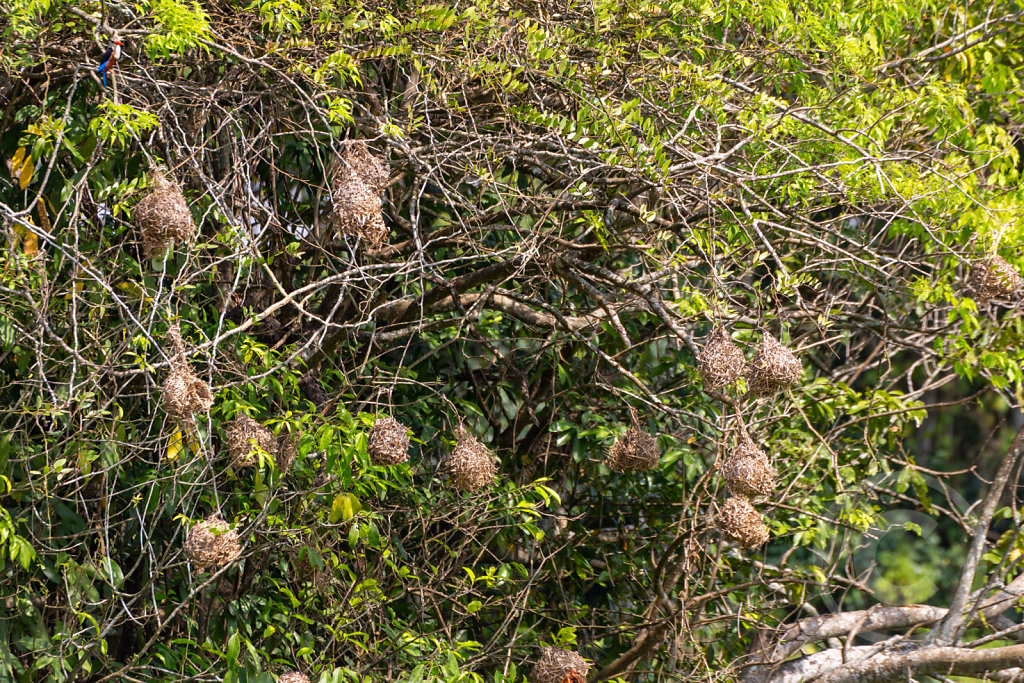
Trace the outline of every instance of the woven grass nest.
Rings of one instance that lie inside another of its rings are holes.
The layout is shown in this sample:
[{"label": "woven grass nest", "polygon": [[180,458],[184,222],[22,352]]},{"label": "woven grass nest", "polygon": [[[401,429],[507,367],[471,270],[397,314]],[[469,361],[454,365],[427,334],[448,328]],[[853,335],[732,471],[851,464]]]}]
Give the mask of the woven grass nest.
[{"label": "woven grass nest", "polygon": [[798,383],[802,376],[802,367],[799,361],[792,352],[781,344],[771,335],[766,333],[754,357],[748,374],[749,390],[754,396],[767,396]]},{"label": "woven grass nest", "polygon": [[752,549],[759,547],[769,540],[769,531],[763,520],[762,516],[746,497],[735,496],[728,499],[724,505],[717,519],[718,528],[729,538],[735,541],[745,548]]},{"label": "woven grass nest", "polygon": [[290,672],[281,675],[278,679],[279,683],[309,683],[309,679],[305,674],[298,672]]},{"label": "woven grass nest", "polygon": [[744,429],[737,433],[735,448],[720,467],[720,472],[726,486],[730,493],[749,497],[766,496],[775,489],[777,474],[764,451],[756,445]]},{"label": "woven grass nest", "polygon": [[461,424],[456,430],[456,444],[447,464],[447,468],[453,485],[457,488],[464,491],[474,491],[490,484],[497,472],[497,464],[493,453],[468,432]]},{"label": "woven grass nest", "polygon": [[533,666],[529,679],[531,683],[563,683],[564,679],[571,674],[575,674],[575,680],[570,679],[571,683],[580,683],[585,680],[590,666],[577,652],[551,647],[543,647],[540,656]]},{"label": "woven grass nest", "polygon": [[747,361],[742,351],[733,341],[727,330],[723,327],[716,327],[713,331],[697,358],[698,368],[702,378],[704,390],[716,390],[732,384],[742,376]]},{"label": "woven grass nest", "polygon": [[161,388],[162,403],[166,413],[174,417],[189,420],[194,412],[208,412],[213,405],[213,393],[208,383],[196,376],[187,363],[185,356],[185,348],[178,326],[168,329],[167,338],[175,351],[171,363],[171,369]]},{"label": "woven grass nest", "polygon": [[152,173],[153,184],[135,209],[135,223],[140,232],[143,251],[146,257],[151,257],[163,251],[172,240],[179,245],[193,242],[196,232],[196,227],[184,196],[179,186],[160,171]]},{"label": "woven grass nest", "polygon": [[369,433],[367,443],[367,451],[373,464],[377,466],[387,466],[399,464],[408,460],[408,451],[410,444],[408,428],[392,417],[386,416],[377,420]]},{"label": "woven grass nest", "polygon": [[629,472],[647,471],[657,466],[660,459],[660,455],[655,438],[641,429],[637,412],[630,408],[631,426],[624,435],[617,440],[608,451],[606,463],[611,470],[622,473]]},{"label": "woven grass nest", "polygon": [[968,285],[975,298],[981,301],[985,302],[995,299],[1006,299],[1013,298],[1024,286],[1024,280],[1012,265],[998,255],[992,255],[987,259],[971,269]]},{"label": "woven grass nest", "polygon": [[277,469],[281,472],[285,472],[289,469],[297,454],[299,436],[290,434],[286,432],[281,434],[277,442],[276,455],[276,459]]},{"label": "woven grass nest", "polygon": [[257,465],[259,460],[258,448],[269,454],[275,454],[277,450],[277,443],[272,432],[251,418],[245,415],[239,415],[232,422],[227,435],[227,443],[231,459],[231,465],[236,468],[245,468]]},{"label": "woven grass nest", "polygon": [[217,569],[238,559],[241,549],[237,534],[215,512],[204,521],[195,525],[187,535],[184,547],[186,556],[199,572]]},{"label": "woven grass nest", "polygon": [[360,237],[372,248],[377,248],[387,240],[388,232],[382,216],[382,197],[388,181],[388,171],[382,160],[372,155],[363,142],[357,142],[349,145],[345,153],[329,169],[330,182],[334,209],[332,220],[341,234]]}]

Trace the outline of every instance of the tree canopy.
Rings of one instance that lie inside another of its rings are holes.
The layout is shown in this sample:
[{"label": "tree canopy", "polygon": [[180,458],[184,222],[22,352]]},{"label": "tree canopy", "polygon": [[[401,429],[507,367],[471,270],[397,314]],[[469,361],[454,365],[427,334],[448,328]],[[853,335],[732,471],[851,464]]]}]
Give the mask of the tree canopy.
[{"label": "tree canopy", "polygon": [[[1024,680],[1020,484],[1024,392],[1022,58],[1024,13],[1017,2],[825,2],[664,0],[365,2],[276,0],[1,0],[0,218],[0,679],[27,681],[262,681],[508,683],[758,681]],[[115,37],[124,48],[104,81],[95,69]]]}]

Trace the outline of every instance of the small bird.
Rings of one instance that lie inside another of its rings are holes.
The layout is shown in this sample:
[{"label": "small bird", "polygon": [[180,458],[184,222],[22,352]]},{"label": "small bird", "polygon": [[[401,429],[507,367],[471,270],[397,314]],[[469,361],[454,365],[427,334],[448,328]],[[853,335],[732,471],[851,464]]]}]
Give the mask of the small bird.
[{"label": "small bird", "polygon": [[96,72],[101,75],[104,88],[107,84],[107,75],[115,66],[121,55],[122,47],[122,43],[119,38],[115,37],[111,42],[110,46],[100,58],[100,64]]}]

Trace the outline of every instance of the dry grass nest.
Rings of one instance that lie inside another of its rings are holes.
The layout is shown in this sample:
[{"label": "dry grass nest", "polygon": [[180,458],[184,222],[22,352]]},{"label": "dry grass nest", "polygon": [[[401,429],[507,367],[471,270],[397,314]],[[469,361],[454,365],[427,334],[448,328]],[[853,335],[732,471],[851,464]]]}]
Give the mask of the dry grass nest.
[{"label": "dry grass nest", "polygon": [[229,528],[227,523],[214,513],[204,521],[195,525],[187,535],[184,547],[186,556],[198,571],[215,570],[238,559],[241,553],[241,549],[237,533]]},{"label": "dry grass nest", "polygon": [[735,541],[745,548],[752,549],[759,547],[769,540],[769,531],[763,520],[762,516],[747,498],[735,496],[728,499],[724,505],[717,519],[718,528],[729,538]]},{"label": "dry grass nest", "polygon": [[460,425],[456,431],[456,444],[448,461],[447,466],[451,481],[456,488],[465,491],[474,491],[490,484],[497,472],[497,466],[493,453]]},{"label": "dry grass nest", "polygon": [[969,288],[976,299],[985,302],[995,299],[1009,299],[1019,292],[1024,284],[1024,280],[1012,265],[998,255],[993,255],[972,269],[969,279]]},{"label": "dry grass nest", "polygon": [[566,676],[573,672],[580,680],[585,681],[589,670],[589,665],[577,652],[551,647],[543,647],[539,659],[535,662],[529,678],[531,683],[562,683]]},{"label": "dry grass nest", "polygon": [[141,240],[144,253],[147,257],[151,257],[163,251],[172,240],[179,245],[191,243],[194,239],[197,230],[185,198],[178,184],[158,171],[153,174],[153,184],[135,209],[135,223],[141,235]]},{"label": "dry grass nest", "polygon": [[799,361],[792,352],[781,344],[771,335],[766,333],[754,357],[748,374],[749,388],[750,392],[757,396],[767,396],[798,383],[802,376],[802,367]]},{"label": "dry grass nest", "polygon": [[213,405],[213,394],[209,384],[195,375],[186,362],[184,344],[179,329],[175,326],[168,331],[167,337],[174,350],[174,356],[171,362],[171,369],[161,388],[161,398],[166,414],[183,419],[190,419],[194,412],[208,412]]},{"label": "dry grass nest", "polygon": [[289,469],[297,454],[299,435],[294,435],[284,432],[278,439],[276,453],[276,459],[277,469],[281,472],[285,472]]},{"label": "dry grass nest", "polygon": [[617,440],[608,451],[606,463],[611,470],[618,472],[628,472],[647,471],[657,466],[660,459],[660,455],[655,438],[641,429],[638,417],[635,411],[631,409],[631,426],[624,435]]},{"label": "dry grass nest", "polygon": [[335,162],[329,170],[330,181],[334,210],[332,220],[339,232],[345,235],[360,237],[372,248],[380,247],[387,239],[388,230],[383,220],[381,199],[388,180],[388,170],[382,161],[371,154],[363,142],[358,142],[350,145],[340,159]]},{"label": "dry grass nest", "polygon": [[769,495],[775,488],[777,474],[764,451],[757,446],[745,431],[741,430],[737,435],[735,448],[730,455],[720,466],[720,472],[727,488],[731,493],[751,497]]},{"label": "dry grass nest", "polygon": [[702,378],[704,390],[716,390],[732,384],[742,376],[746,362],[743,352],[733,341],[731,337],[724,327],[716,327],[710,336],[697,358],[698,368]]},{"label": "dry grass nest", "polygon": [[367,451],[373,464],[379,466],[388,466],[397,464],[407,461],[410,442],[408,428],[392,417],[387,415],[377,420],[369,432],[367,444]]},{"label": "dry grass nest", "polygon": [[279,683],[309,683],[309,679],[305,674],[298,672],[290,672],[281,675],[278,679]]},{"label": "dry grass nest", "polygon": [[275,454],[277,450],[277,443],[272,432],[251,418],[245,415],[239,415],[232,422],[227,434],[227,443],[231,459],[231,465],[236,468],[242,468],[255,466],[259,459],[257,447],[268,454]]}]

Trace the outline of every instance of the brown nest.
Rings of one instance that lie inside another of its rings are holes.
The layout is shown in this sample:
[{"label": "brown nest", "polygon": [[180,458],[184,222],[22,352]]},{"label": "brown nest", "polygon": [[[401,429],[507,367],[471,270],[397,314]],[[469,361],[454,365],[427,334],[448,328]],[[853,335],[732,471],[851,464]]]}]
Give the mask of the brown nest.
[{"label": "brown nest", "polygon": [[367,444],[367,451],[373,464],[377,466],[388,466],[398,464],[407,461],[410,442],[407,428],[391,416],[386,416],[377,420],[369,432]]},{"label": "brown nest", "polygon": [[356,141],[349,145],[343,157],[349,168],[373,189],[379,196],[383,197],[389,183],[389,169],[384,160],[372,154],[364,141]]},{"label": "brown nest", "polygon": [[174,349],[174,356],[171,362],[171,369],[161,388],[161,396],[164,409],[167,414],[182,419],[190,420],[194,412],[208,412],[213,404],[213,394],[209,384],[195,375],[186,362],[184,344],[178,326],[168,329],[167,337]]},{"label": "brown nest", "polygon": [[717,390],[735,382],[742,376],[746,362],[743,352],[733,341],[731,337],[724,327],[717,327],[712,333],[697,358],[698,368],[702,378],[704,390]]},{"label": "brown nest", "polygon": [[334,211],[331,220],[341,234],[363,238],[370,248],[377,248],[387,240],[388,230],[383,220],[381,196],[387,181],[387,171],[381,162],[371,155],[363,143],[351,144],[341,159],[334,163],[329,171]]},{"label": "brown nest", "polygon": [[641,429],[636,411],[630,408],[632,425],[623,436],[618,439],[609,450],[606,461],[607,466],[614,471],[623,473],[628,472],[647,471],[657,466],[660,459],[660,455],[655,438]]},{"label": "brown nest", "polygon": [[497,472],[497,466],[493,453],[468,432],[461,424],[456,430],[456,444],[447,463],[448,471],[454,486],[462,491],[474,491],[491,483]]},{"label": "brown nest", "polygon": [[227,443],[231,459],[231,466],[237,468],[244,468],[254,466],[259,462],[259,449],[268,454],[274,454],[277,450],[277,444],[272,432],[251,418],[245,415],[239,415],[233,421],[227,435]]},{"label": "brown nest", "polygon": [[562,683],[567,676],[571,676],[570,681],[577,683],[585,681],[590,666],[577,652],[551,647],[543,647],[540,656],[533,666],[529,679],[531,683]]},{"label": "brown nest", "polygon": [[1010,299],[1024,286],[1024,281],[1013,266],[1000,256],[993,255],[977,266],[972,268],[969,280],[969,288],[976,299],[985,302],[995,299]]},{"label": "brown nest", "polygon": [[285,472],[289,469],[297,454],[297,449],[299,436],[290,434],[285,432],[278,438],[276,453],[276,461],[277,469],[281,472]]},{"label": "brown nest", "polygon": [[197,571],[202,572],[210,569],[215,570],[238,559],[241,553],[241,549],[237,534],[215,512],[204,521],[199,523],[192,528],[187,535],[184,547],[185,553],[190,562],[195,566]]},{"label": "brown nest", "polygon": [[179,245],[191,243],[196,233],[196,227],[185,198],[179,186],[161,172],[157,171],[152,174],[153,184],[135,209],[135,223],[140,232],[143,251],[146,257],[151,257],[163,251],[172,240]]},{"label": "brown nest", "polygon": [[769,531],[763,520],[762,516],[746,498],[738,496],[727,499],[717,519],[718,528],[729,538],[735,541],[745,548],[753,549],[759,547],[769,540]]},{"label": "brown nest", "polygon": [[782,345],[771,335],[766,333],[754,357],[748,374],[749,390],[754,396],[767,396],[798,383],[802,376],[802,367],[799,361],[791,351]]},{"label": "brown nest", "polygon": [[281,675],[278,679],[278,683],[309,683],[309,679],[305,674],[298,672],[289,672]]},{"label": "brown nest", "polygon": [[725,462],[720,465],[720,471],[724,482],[730,493],[749,497],[766,496],[774,490],[776,483],[776,473],[764,451],[754,443],[744,429],[737,434],[736,447]]}]

